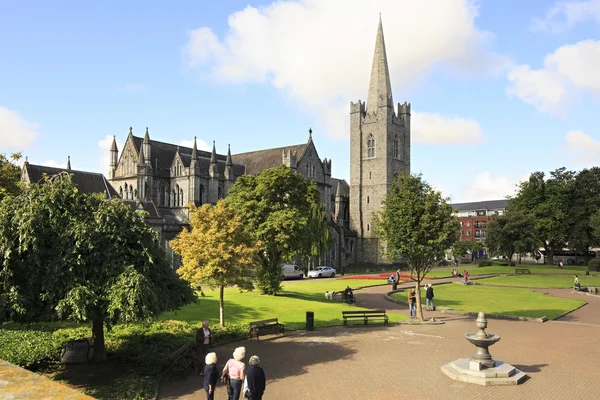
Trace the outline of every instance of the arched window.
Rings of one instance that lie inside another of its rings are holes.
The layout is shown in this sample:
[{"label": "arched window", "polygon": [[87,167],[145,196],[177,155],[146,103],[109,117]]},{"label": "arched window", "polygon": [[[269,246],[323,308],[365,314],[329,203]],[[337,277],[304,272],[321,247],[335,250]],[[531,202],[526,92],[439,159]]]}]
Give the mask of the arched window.
[{"label": "arched window", "polygon": [[137,189],[135,189],[134,192],[133,197],[134,195],[133,199],[137,199],[138,194],[137,193]]},{"label": "arched window", "polygon": [[372,173],[373,172],[369,171],[369,180],[373,179],[372,178]]},{"label": "arched window", "polygon": [[184,194],[183,189],[180,189],[180,206],[183,206],[185,202],[184,198]]},{"label": "arched window", "polygon": [[367,230],[367,232],[370,232],[370,227],[371,229],[370,223],[368,223],[366,224]]},{"label": "arched window", "polygon": [[367,157],[372,158],[370,157],[375,157],[375,139],[373,135],[374,134],[369,134],[367,141],[367,153],[368,151]]},{"label": "arched window", "polygon": [[399,140],[398,135],[396,135],[394,136],[393,147],[393,153],[392,157],[395,159],[399,159]]},{"label": "arched window", "polygon": [[333,212],[335,212],[335,195],[333,194],[331,194],[330,201],[330,210]]},{"label": "arched window", "polygon": [[218,187],[218,199],[221,199],[222,197],[222,188],[220,187]]},{"label": "arched window", "polygon": [[136,198],[134,196],[133,187],[131,186],[129,187],[130,191],[130,199],[132,199],[132,200]]},{"label": "arched window", "polygon": [[159,206],[166,206],[165,200],[167,194],[165,190],[165,186],[164,183],[161,182],[160,186],[159,187]]},{"label": "arched window", "polygon": [[171,200],[171,207],[175,207],[176,205],[176,198],[177,198],[176,194],[175,189],[173,189],[171,195],[172,195]]},{"label": "arched window", "polygon": [[202,185],[200,185],[199,190],[199,202],[201,206],[204,202],[204,186]]},{"label": "arched window", "polygon": [[121,198],[123,198],[123,189],[121,185],[119,188],[119,193]]},{"label": "arched window", "polygon": [[176,195],[177,199],[176,202],[176,206],[180,206],[182,201],[180,193],[180,190],[179,185],[176,185]]},{"label": "arched window", "polygon": [[370,204],[370,198],[371,197],[367,196],[367,205]]}]

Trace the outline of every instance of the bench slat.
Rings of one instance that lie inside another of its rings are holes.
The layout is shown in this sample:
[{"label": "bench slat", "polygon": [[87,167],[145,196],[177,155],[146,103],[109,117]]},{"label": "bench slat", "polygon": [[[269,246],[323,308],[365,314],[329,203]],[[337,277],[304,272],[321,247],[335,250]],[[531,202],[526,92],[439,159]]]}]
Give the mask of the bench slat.
[{"label": "bench slat", "polygon": [[272,323],[278,323],[278,318],[273,318],[271,319],[262,320],[260,321],[250,322],[249,326],[262,325]]}]

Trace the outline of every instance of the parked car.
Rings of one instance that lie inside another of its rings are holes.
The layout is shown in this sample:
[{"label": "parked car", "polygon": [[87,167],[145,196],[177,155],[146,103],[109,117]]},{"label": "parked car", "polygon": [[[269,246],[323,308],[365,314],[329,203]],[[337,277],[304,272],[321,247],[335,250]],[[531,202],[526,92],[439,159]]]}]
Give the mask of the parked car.
[{"label": "parked car", "polygon": [[303,279],[304,275],[302,270],[299,266],[295,265],[283,265],[282,268],[282,277],[281,275],[282,280],[289,279]]},{"label": "parked car", "polygon": [[307,276],[310,278],[335,277],[336,271],[335,269],[327,266],[320,266],[315,269],[311,271],[309,271]]}]

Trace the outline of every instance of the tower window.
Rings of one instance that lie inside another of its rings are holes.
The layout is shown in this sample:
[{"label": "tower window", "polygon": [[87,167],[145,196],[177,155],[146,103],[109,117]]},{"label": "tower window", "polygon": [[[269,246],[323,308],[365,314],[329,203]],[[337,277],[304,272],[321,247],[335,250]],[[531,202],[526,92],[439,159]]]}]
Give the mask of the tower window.
[{"label": "tower window", "polygon": [[372,173],[373,172],[369,171],[369,180],[373,179],[372,178]]},{"label": "tower window", "polygon": [[372,158],[370,157],[375,157],[375,139],[373,135],[374,134],[369,134],[367,141],[367,157]]},{"label": "tower window", "polygon": [[367,232],[370,232],[370,227],[371,229],[370,223],[368,223],[366,224],[367,230]]},{"label": "tower window", "polygon": [[367,204],[370,204],[370,198],[371,197],[367,196]]},{"label": "tower window", "polygon": [[394,159],[399,159],[399,140],[398,135],[395,135],[393,145],[393,155],[392,155]]}]

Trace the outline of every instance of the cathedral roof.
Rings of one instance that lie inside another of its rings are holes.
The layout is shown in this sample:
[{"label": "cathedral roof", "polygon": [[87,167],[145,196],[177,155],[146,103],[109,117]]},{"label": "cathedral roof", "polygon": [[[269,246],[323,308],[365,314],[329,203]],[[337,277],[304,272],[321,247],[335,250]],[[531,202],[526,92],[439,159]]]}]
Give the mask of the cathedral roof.
[{"label": "cathedral roof", "polygon": [[107,198],[120,198],[119,194],[102,174],[98,173],[61,168],[51,167],[31,164],[27,162],[24,165],[24,174],[27,178],[29,183],[39,183],[43,181],[43,175],[53,176],[62,172],[66,172],[72,175],[73,182],[81,193],[104,193]]},{"label": "cathedral roof", "polygon": [[337,196],[339,189],[339,194],[342,196],[349,197],[349,184],[343,179],[331,178],[331,193],[336,195]]},{"label": "cathedral roof", "polygon": [[283,159],[282,154],[284,150],[298,153],[297,154],[297,160],[301,159],[309,143],[305,143],[303,144],[295,145],[269,149],[237,154],[233,154],[232,157],[234,164],[242,164],[246,166],[246,174],[251,175],[256,175],[263,171],[263,170],[283,164]]},{"label": "cathedral roof", "polygon": [[[189,168],[193,149],[188,147],[180,146],[150,139],[149,140],[151,147],[151,164],[159,177],[169,178],[170,174],[170,168],[178,148],[182,160],[185,166]],[[207,170],[210,163],[211,156],[211,152],[201,150],[197,150],[197,154],[201,170]],[[216,154],[219,172],[223,173],[226,161],[226,155]],[[244,174],[244,165],[235,165],[234,161],[234,175],[239,176]],[[138,152],[144,138],[133,136],[134,144]]]}]

